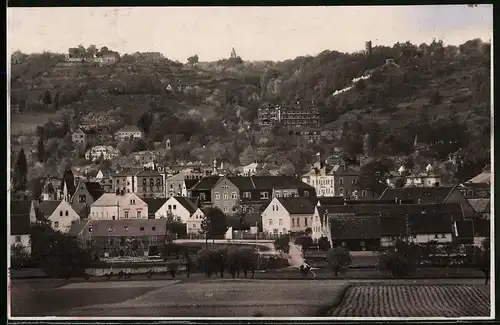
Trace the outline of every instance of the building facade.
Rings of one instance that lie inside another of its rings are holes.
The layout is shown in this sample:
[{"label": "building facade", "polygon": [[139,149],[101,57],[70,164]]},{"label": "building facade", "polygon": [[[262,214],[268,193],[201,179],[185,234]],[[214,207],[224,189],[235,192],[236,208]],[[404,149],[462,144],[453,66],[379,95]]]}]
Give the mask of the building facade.
[{"label": "building facade", "polygon": [[94,220],[111,220],[134,219],[148,219],[148,204],[145,202],[134,193],[126,193],[117,195],[113,193],[105,193],[96,201],[91,205],[90,210],[89,219]]},{"label": "building facade", "polygon": [[138,190],[134,191],[138,196],[146,198],[161,198],[165,197],[164,176],[160,172],[152,170],[144,170],[136,174],[136,183],[137,189]]}]

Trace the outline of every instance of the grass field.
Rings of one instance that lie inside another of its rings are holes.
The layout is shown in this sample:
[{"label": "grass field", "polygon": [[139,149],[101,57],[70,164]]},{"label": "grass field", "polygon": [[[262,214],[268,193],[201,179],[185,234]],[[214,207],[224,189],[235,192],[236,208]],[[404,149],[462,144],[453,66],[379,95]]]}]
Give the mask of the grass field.
[{"label": "grass field", "polygon": [[55,118],[58,116],[57,113],[39,113],[35,114],[11,114],[10,119],[11,119],[10,130],[10,135],[20,135],[35,134],[37,126],[42,126],[50,120]]},{"label": "grass field", "polygon": [[334,317],[469,317],[480,316],[485,317],[490,316],[490,300],[480,288],[470,285],[387,285],[383,284],[377,285],[372,284],[368,285],[355,285],[348,289],[340,305],[330,315]]}]

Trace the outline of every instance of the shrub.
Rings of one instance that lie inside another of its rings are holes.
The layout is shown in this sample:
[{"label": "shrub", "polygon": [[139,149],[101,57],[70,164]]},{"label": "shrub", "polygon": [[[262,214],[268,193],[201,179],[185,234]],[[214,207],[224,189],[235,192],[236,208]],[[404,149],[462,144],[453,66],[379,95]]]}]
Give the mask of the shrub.
[{"label": "shrub", "polygon": [[302,251],[306,251],[313,243],[313,241],[311,237],[307,236],[303,236],[296,238],[296,240],[294,242],[295,245],[301,246],[302,250]]},{"label": "shrub", "polygon": [[389,271],[394,276],[398,276],[407,275],[416,270],[416,269],[423,259],[423,249],[417,245],[411,243],[409,244],[403,241],[397,241],[394,248],[381,255],[379,259],[379,269],[383,271]]},{"label": "shrub", "polygon": [[338,276],[340,272],[345,272],[353,260],[348,250],[342,247],[336,247],[331,249],[328,255],[328,261],[330,266],[334,272],[335,276]]},{"label": "shrub", "polygon": [[319,238],[318,243],[319,249],[325,251],[327,251],[331,249],[330,240],[329,242],[328,238],[323,236],[324,237]]},{"label": "shrub", "polygon": [[281,236],[277,238],[274,242],[274,245],[275,249],[283,255],[284,254],[288,254],[289,252],[290,235],[282,235]]}]

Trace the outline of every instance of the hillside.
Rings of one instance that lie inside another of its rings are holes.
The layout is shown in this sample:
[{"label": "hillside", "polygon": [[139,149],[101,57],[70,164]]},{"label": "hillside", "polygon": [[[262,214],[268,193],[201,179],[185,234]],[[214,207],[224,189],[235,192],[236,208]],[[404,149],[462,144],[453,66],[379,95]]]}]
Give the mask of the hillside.
[{"label": "hillside", "polygon": [[[410,43],[374,47],[371,54],[359,53],[347,54],[334,51],[325,51],[314,57],[300,57],[282,62],[248,62],[232,59],[188,65],[165,60],[153,63],[137,62],[130,56],[125,56],[116,65],[100,67],[92,64],[68,65],[63,56],[47,53],[28,57],[12,67],[11,101],[25,114],[32,112],[53,113],[64,109],[68,116],[83,118],[88,114],[119,117],[120,122],[113,127],[137,123],[145,113],[152,116],[151,141],[161,141],[166,136],[181,135],[188,141],[194,134],[205,144],[226,147],[216,153],[224,159],[237,163],[248,145],[260,153],[251,153],[263,159],[286,159],[300,165],[309,163],[311,150],[319,150],[327,154],[337,145],[352,155],[363,153],[363,142],[371,155],[407,155],[413,151],[415,138],[428,149],[428,158],[443,161],[449,154],[458,153],[468,159],[483,159],[489,154],[490,136],[490,45],[477,40],[471,40],[457,47],[445,45],[438,41],[418,46]],[[266,145],[256,144],[255,138],[261,136],[254,122],[258,107],[265,103],[289,103],[298,100],[304,103],[313,103],[319,107],[324,129],[336,131],[340,138],[336,141],[307,148],[280,135],[269,136]],[[237,129],[249,122],[254,136],[238,134]],[[301,147],[301,157],[297,159],[296,150]],[[393,63],[386,64],[386,59],[394,59]],[[192,144],[186,151],[196,149]]]}]

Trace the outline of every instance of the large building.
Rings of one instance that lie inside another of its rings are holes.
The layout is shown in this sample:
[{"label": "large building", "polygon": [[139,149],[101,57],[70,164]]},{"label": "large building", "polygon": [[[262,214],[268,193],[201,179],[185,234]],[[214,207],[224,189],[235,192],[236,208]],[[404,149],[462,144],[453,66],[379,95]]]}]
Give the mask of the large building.
[{"label": "large building", "polygon": [[259,125],[263,127],[271,127],[277,124],[281,124],[287,127],[293,128],[294,127],[301,127],[316,128],[320,127],[320,117],[319,110],[315,107],[304,107],[298,102],[293,105],[265,106],[258,109],[258,117]]}]

